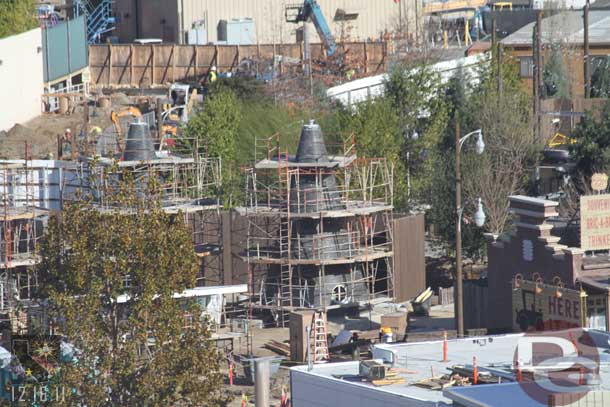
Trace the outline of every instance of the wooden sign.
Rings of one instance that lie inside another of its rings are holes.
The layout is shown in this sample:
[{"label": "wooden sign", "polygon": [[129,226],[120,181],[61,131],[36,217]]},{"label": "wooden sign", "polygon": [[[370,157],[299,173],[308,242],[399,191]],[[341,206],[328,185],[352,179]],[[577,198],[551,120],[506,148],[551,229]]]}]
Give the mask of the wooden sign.
[{"label": "wooden sign", "polygon": [[608,185],[608,177],[606,174],[600,173],[596,173],[592,175],[591,182],[591,187],[593,190],[598,192],[606,190]]},{"label": "wooden sign", "polygon": [[581,237],[581,249],[586,250],[605,250],[610,249],[610,194],[602,194],[600,195],[593,195],[581,196],[580,201],[580,215]]},{"label": "wooden sign", "polygon": [[581,326],[581,302],[578,290],[562,288],[558,290],[558,286],[547,284],[537,284],[531,281],[524,280],[519,282],[519,287],[514,287],[512,296],[514,313],[513,326],[514,330],[518,332],[564,329]]}]

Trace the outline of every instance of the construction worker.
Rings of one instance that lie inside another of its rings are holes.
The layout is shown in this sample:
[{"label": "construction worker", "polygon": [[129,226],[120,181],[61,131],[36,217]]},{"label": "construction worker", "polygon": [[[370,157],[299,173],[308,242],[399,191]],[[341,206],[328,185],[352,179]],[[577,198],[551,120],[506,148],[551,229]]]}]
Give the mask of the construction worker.
[{"label": "construction worker", "polygon": [[214,83],[217,79],[217,70],[215,65],[211,67],[209,72],[208,75],[208,83]]},{"label": "construction worker", "polygon": [[346,77],[347,81],[351,81],[355,73],[355,69],[354,68],[350,68],[346,73]]},{"label": "construction worker", "polygon": [[102,133],[102,129],[98,126],[93,126],[90,131],[90,134],[93,136],[98,136]]},{"label": "construction worker", "polygon": [[72,150],[72,142],[71,129],[67,128],[64,133],[64,135],[62,138],[62,155],[67,155],[71,154]]}]

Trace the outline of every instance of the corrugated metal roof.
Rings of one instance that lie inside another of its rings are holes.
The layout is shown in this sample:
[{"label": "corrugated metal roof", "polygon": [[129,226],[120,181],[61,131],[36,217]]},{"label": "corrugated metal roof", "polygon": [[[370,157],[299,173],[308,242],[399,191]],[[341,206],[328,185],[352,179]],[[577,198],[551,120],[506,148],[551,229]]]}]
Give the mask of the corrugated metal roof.
[{"label": "corrugated metal roof", "polygon": [[[557,14],[542,20],[542,39],[543,43],[555,43],[560,42],[566,44],[582,44],[584,35],[583,20],[583,11],[568,11]],[[589,16],[589,40],[591,45],[606,43],[610,43],[610,11],[606,10],[591,10]],[[533,31],[535,23],[530,23],[501,41],[502,44],[511,46],[518,45],[532,45]]]}]

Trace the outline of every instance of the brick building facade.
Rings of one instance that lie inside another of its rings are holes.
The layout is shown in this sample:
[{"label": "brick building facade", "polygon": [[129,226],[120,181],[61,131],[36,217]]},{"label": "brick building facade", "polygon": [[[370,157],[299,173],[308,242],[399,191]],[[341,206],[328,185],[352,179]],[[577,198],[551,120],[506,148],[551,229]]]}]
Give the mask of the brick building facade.
[{"label": "brick building facade", "polygon": [[[531,329],[555,329],[582,325],[609,331],[610,259],[608,253],[586,253],[581,249],[569,243],[571,227],[564,221],[559,220],[557,210],[558,202],[523,196],[510,196],[510,208],[515,216],[513,229],[510,233],[499,236],[488,236],[488,304],[487,327],[490,332]],[[524,324],[523,309],[528,313],[530,324]],[[532,298],[526,299],[526,291],[534,294]]]}]

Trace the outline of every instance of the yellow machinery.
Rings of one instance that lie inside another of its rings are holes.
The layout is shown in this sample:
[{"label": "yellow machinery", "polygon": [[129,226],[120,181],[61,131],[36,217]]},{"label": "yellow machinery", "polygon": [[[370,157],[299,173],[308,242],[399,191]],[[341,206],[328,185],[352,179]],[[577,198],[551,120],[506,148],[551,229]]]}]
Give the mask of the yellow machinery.
[{"label": "yellow machinery", "polygon": [[507,9],[511,11],[513,10],[512,3],[513,2],[497,2],[493,4],[493,10],[502,11],[506,8]]},{"label": "yellow machinery", "polygon": [[556,132],[549,140],[547,143],[547,147],[550,148],[555,148],[572,144],[576,144],[577,140],[573,138],[567,136],[559,132]]},{"label": "yellow machinery", "polygon": [[[122,132],[121,131],[120,118],[128,116],[137,117],[141,117],[142,115],[141,111],[136,107],[131,106],[124,109],[119,112],[113,111],[111,113],[110,119],[114,125],[117,135],[121,136]],[[176,136],[177,130],[177,126],[174,124],[164,124],[161,129],[161,135],[169,135]]]},{"label": "yellow machinery", "polygon": [[122,135],[120,120],[121,117],[129,116],[136,117],[141,117],[142,115],[139,109],[135,107],[128,107],[118,112],[112,111],[110,115],[110,118],[115,128],[118,138]]}]

